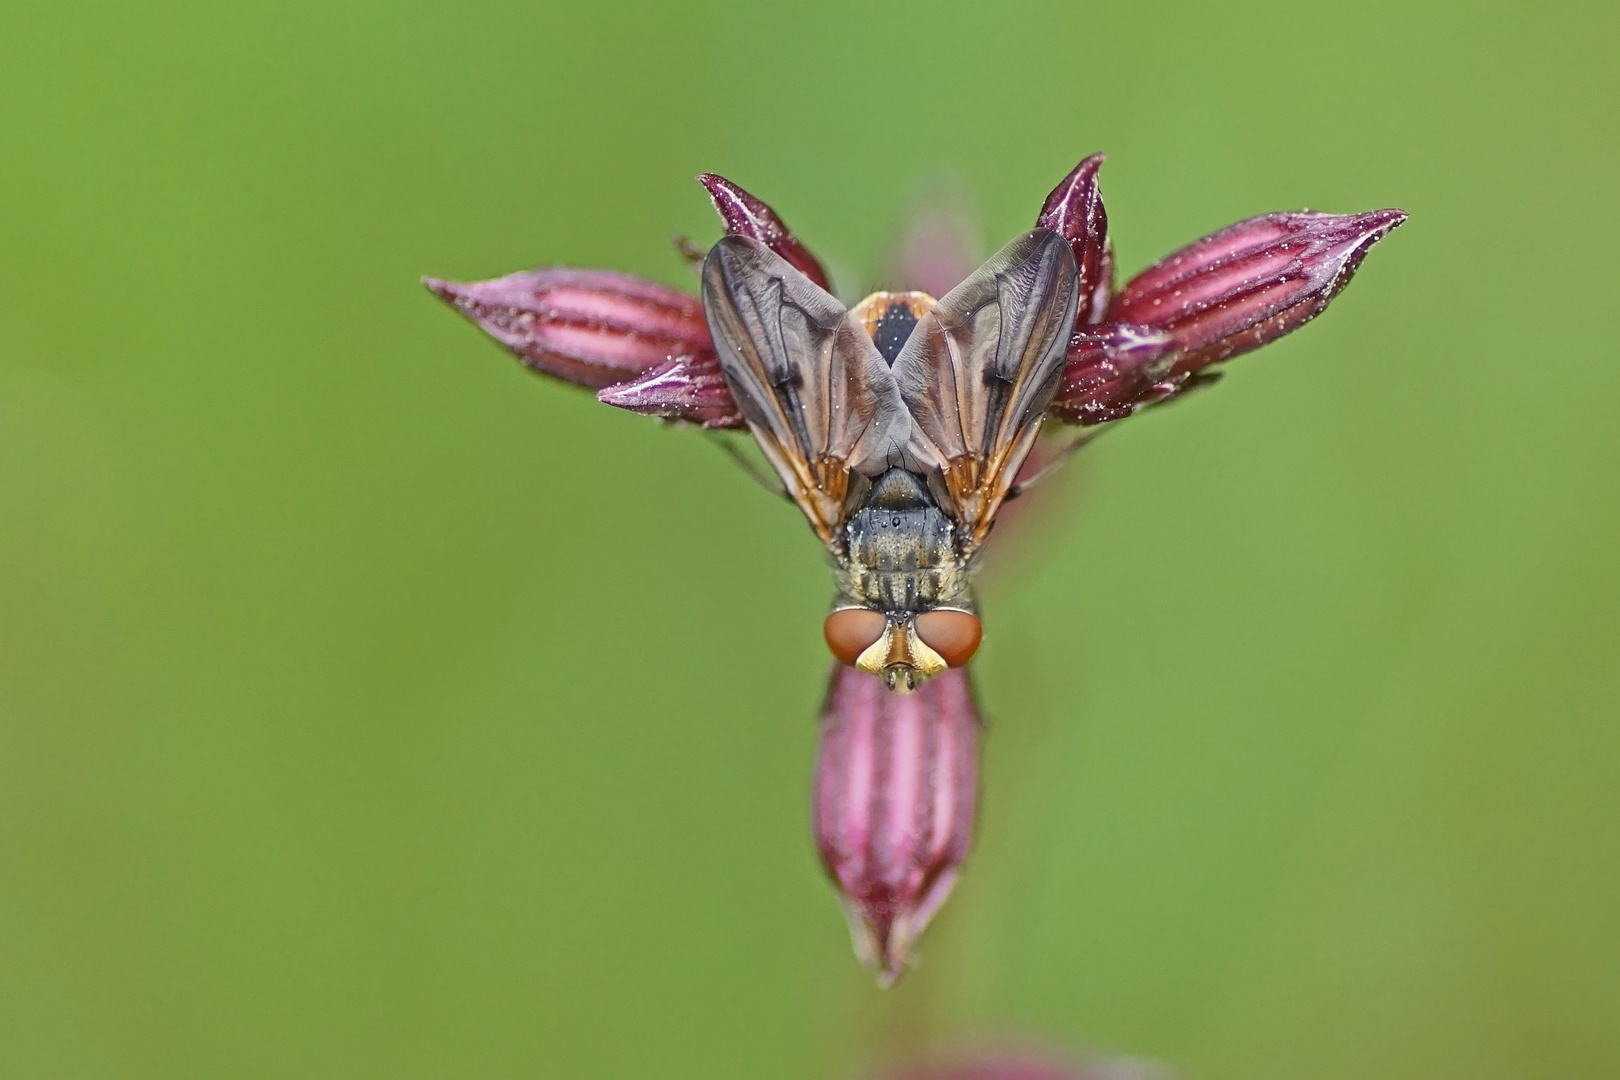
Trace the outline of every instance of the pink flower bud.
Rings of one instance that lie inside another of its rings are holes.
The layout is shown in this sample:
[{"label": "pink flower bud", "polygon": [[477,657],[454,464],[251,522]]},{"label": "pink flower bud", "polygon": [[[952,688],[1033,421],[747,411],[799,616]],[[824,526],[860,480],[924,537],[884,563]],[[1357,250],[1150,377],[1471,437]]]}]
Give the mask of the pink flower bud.
[{"label": "pink flower bud", "polygon": [[708,428],[743,428],[745,424],[726,383],[715,352],[710,348],[697,353],[676,355],[635,380],[605,388],[597,393],[598,401],[646,415],[701,424]]},{"label": "pink flower bud", "polygon": [[793,234],[769,206],[732,182],[716,174],[705,173],[698,176],[698,181],[707,189],[728,233],[750,237],[763,243],[824,290],[832,291],[828,277],[820,262]]},{"label": "pink flower bud", "polygon": [[1048,414],[1066,423],[1096,425],[1128,416],[1141,404],[1151,399],[1153,388],[1171,372],[1175,342],[1168,333],[1126,323],[1109,323],[1077,332],[1072,339],[1065,368]]},{"label": "pink flower bud", "polygon": [[1097,184],[1097,174],[1106,157],[1098,152],[1086,158],[1049,194],[1037,219],[1037,226],[1053,230],[1070,242],[1079,273],[1079,306],[1076,325],[1085,328],[1102,320],[1109,304],[1114,272],[1111,247],[1107,235],[1107,217]]},{"label": "pink flower bud", "polygon": [[1175,374],[1188,374],[1278,339],[1321,313],[1349,281],[1372,246],[1405,221],[1407,214],[1395,208],[1359,214],[1276,213],[1241,221],[1200,240],[1163,259],[1132,279],[1114,299],[1107,318],[1165,331],[1176,340]]},{"label": "pink flower bud", "polygon": [[[1207,367],[1273,341],[1320,314],[1349,281],[1372,245],[1407,218],[1401,210],[1383,210],[1355,215],[1276,213],[1236,223],[1159,261],[1128,283],[1110,302],[1106,320],[1094,327],[1079,326],[1072,340],[1062,379],[1048,412],[1056,420],[1084,425],[1108,423],[1215,379]],[[1043,223],[1059,195],[1066,194],[1065,206],[1079,197],[1068,193],[1074,185],[1068,181],[1049,200]]]},{"label": "pink flower bud", "polygon": [[423,284],[474,322],[534,370],[595,390],[637,376],[675,356],[711,351],[710,336],[699,299],[633,276],[609,271],[558,269],[524,271],[482,282],[454,283],[426,277]]},{"label": "pink flower bud", "polygon": [[889,691],[881,679],[847,666],[835,667],[822,715],[812,812],[815,839],[824,865],[843,896],[858,954],[865,965],[878,969],[881,986],[896,980],[918,936],[949,894],[970,843],[976,799],[979,722],[966,669],[952,667],[906,696]]}]

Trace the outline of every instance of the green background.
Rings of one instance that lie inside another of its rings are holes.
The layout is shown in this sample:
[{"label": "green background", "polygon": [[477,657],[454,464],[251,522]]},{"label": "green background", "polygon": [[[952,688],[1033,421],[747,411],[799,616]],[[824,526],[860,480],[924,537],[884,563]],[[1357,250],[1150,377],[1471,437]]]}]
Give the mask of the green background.
[{"label": "green background", "polygon": [[[0,1075],[10,1078],[840,1077],[887,1050],[943,1041],[1022,1039],[1154,1059],[1193,1079],[1620,1075],[1620,628],[1616,319],[1617,9],[1576,3],[757,5],[301,2],[247,5],[165,1],[11,6],[0,41]],[[941,177],[975,195],[987,246],[1028,227],[1046,192],[1082,155],[1101,148],[1113,235],[1125,272],[1231,220],[1278,208],[1411,211],[1323,320],[1236,366],[1217,390],[1134,420],[1091,449],[1047,495],[1042,542],[1010,547],[988,586],[989,636],[977,670],[990,731],[977,850],[913,972],[886,994],[859,968],[806,836],[807,788],[825,660],[818,624],[831,586],[809,531],[704,443],[530,376],[415,283],[424,272],[466,280],[549,263],[611,267],[691,286],[667,239],[718,235],[695,172],[717,170],[768,199],[853,288],[871,284],[914,193]]]}]

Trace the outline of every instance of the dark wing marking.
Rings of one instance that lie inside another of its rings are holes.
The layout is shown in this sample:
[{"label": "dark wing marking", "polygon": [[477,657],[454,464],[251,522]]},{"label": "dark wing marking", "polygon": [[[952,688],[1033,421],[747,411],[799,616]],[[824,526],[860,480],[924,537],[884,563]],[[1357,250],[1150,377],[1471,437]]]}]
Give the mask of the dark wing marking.
[{"label": "dark wing marking", "polygon": [[705,310],[724,376],[759,445],[818,534],[827,543],[840,547],[839,528],[845,519],[852,474],[876,475],[890,461],[901,462],[911,426],[892,373],[859,322],[837,301],[764,245],[747,237],[733,235],[720,239],[704,261],[702,290]]},{"label": "dark wing marking", "polygon": [[1016,238],[923,316],[895,361],[894,373],[913,424],[908,453],[916,465],[938,470],[937,484],[959,526],[962,545],[969,551],[982,542],[1036,437],[1062,371],[1078,304],[1077,269],[1068,243],[1051,230],[1037,229]]}]

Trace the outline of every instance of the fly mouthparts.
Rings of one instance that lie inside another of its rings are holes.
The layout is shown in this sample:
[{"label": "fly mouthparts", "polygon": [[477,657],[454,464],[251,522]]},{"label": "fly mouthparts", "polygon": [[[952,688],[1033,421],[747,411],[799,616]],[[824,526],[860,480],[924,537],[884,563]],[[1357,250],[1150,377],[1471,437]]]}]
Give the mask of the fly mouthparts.
[{"label": "fly mouthparts", "polygon": [[905,695],[915,691],[920,681],[916,677],[918,673],[915,668],[909,665],[897,664],[886,668],[884,672],[884,678],[889,690],[898,694]]}]

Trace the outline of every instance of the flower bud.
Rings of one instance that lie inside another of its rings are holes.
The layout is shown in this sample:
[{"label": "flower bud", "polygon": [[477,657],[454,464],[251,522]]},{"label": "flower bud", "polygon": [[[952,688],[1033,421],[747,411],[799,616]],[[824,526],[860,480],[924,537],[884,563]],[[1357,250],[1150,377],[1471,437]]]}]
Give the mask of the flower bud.
[{"label": "flower bud", "polygon": [[1274,341],[1320,314],[1349,281],[1372,246],[1407,219],[1404,211],[1388,209],[1359,214],[1275,213],[1241,221],[1200,240],[1163,259],[1132,279],[1112,301],[1107,318],[1167,332],[1175,339],[1177,356],[1173,372],[1185,375]]},{"label": "flower bud", "polygon": [[777,214],[766,204],[732,182],[716,174],[705,173],[696,178],[706,189],[729,234],[742,235],[760,241],[824,290],[831,292],[829,279],[820,262],[793,234]]},{"label": "flower bud", "polygon": [[[1400,209],[1357,214],[1275,213],[1238,222],[1159,261],[1129,282],[1110,302],[1106,320],[1094,327],[1077,324],[1058,389],[1048,410],[1053,419],[1090,426],[1120,419],[1141,408],[1213,382],[1217,374],[1203,369],[1278,339],[1318,315],[1347,284],[1372,246],[1407,217]],[[1054,199],[1065,208],[1086,193],[1073,194],[1073,177],[1050,198],[1041,220],[1054,216]]]},{"label": "flower bud", "polygon": [[1114,271],[1111,246],[1107,234],[1107,217],[1097,184],[1097,174],[1106,157],[1099,153],[1085,158],[1049,195],[1037,219],[1037,226],[1053,230],[1070,242],[1078,272],[1079,303],[1076,325],[1083,328],[1101,321],[1109,305]]},{"label": "flower bud", "polygon": [[596,390],[638,376],[676,356],[713,352],[701,302],[696,298],[633,276],[609,271],[558,269],[529,270],[482,282],[454,283],[426,277],[424,284],[519,357],[530,369]]},{"label": "flower bud", "polygon": [[896,980],[918,936],[948,895],[970,844],[975,806],[980,725],[966,668],[950,668],[907,695],[893,693],[880,679],[852,667],[835,667],[822,715],[812,811],[815,839],[824,865],[843,896],[857,953],[864,964],[877,969],[881,986]]},{"label": "flower bud", "polygon": [[702,424],[706,428],[743,428],[745,424],[726,383],[716,353],[710,348],[697,353],[676,355],[636,379],[602,389],[596,396],[603,403],[645,415]]},{"label": "flower bud", "polygon": [[1049,407],[1049,415],[1068,424],[1095,425],[1129,416],[1138,406],[1152,399],[1153,388],[1169,374],[1174,358],[1175,341],[1168,333],[1126,323],[1112,323],[1077,331],[1072,338],[1059,386]]}]

